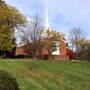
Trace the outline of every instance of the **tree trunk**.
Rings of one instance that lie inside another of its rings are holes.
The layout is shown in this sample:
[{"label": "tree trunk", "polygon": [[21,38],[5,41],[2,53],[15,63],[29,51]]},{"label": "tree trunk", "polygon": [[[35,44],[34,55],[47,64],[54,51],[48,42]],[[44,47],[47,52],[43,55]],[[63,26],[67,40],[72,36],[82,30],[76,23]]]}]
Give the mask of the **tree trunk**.
[{"label": "tree trunk", "polygon": [[52,59],[52,53],[50,51],[49,58],[50,62]]},{"label": "tree trunk", "polygon": [[33,68],[31,69],[35,68],[35,66],[36,56],[37,55],[33,54],[32,66],[31,68]]},{"label": "tree trunk", "polygon": [[4,58],[6,58],[6,52],[4,52]]}]

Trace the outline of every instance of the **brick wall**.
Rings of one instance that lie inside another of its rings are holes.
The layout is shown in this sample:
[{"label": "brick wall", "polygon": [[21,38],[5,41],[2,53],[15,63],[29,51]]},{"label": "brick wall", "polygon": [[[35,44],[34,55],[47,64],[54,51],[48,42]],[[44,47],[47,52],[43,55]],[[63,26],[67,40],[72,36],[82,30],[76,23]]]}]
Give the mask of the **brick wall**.
[{"label": "brick wall", "polygon": [[52,59],[59,60],[69,60],[69,56],[67,55],[54,55],[53,54]]},{"label": "brick wall", "polygon": [[[59,40],[60,44],[60,54],[58,55],[52,55],[53,59],[58,60],[69,60],[69,56],[67,54],[67,50],[65,41],[61,40]],[[26,55],[30,52],[25,48],[28,47],[24,44],[25,45],[20,45],[16,47],[16,53],[14,54],[18,55],[22,54],[25,55]],[[46,60],[48,55],[49,55],[48,51],[44,48],[41,50],[39,57],[40,55],[40,58],[43,58],[41,59],[46,58]]]},{"label": "brick wall", "polygon": [[60,55],[67,55],[67,51],[66,44],[63,40],[60,40]]},{"label": "brick wall", "polygon": [[[59,55],[52,55],[52,58],[56,60],[69,60],[69,56],[67,54],[67,50],[66,43],[62,40],[60,40],[60,51]],[[46,59],[48,59],[48,54],[49,54],[47,50],[44,48],[43,48],[41,52],[41,58]]]},{"label": "brick wall", "polygon": [[27,48],[26,50],[26,45],[20,45],[16,47],[15,55],[27,55],[28,53]]}]

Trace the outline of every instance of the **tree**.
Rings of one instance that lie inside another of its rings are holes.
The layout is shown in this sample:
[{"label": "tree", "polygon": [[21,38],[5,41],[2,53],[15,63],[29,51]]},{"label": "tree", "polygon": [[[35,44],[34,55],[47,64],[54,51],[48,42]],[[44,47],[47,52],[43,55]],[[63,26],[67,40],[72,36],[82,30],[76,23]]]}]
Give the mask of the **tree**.
[{"label": "tree", "polygon": [[86,40],[88,39],[84,40],[83,40],[80,47],[79,51],[79,55],[78,55],[80,60],[85,60],[90,61],[90,40]]},{"label": "tree", "polygon": [[70,41],[72,45],[75,50],[76,54],[76,59],[80,58],[79,57],[79,52],[81,44],[83,41],[84,40],[85,40],[86,35],[83,30],[80,29],[80,27],[76,27],[78,28],[74,28],[70,30],[69,41]]},{"label": "tree", "polygon": [[45,33],[45,36],[43,40],[43,47],[48,51],[49,55],[49,58],[51,61],[52,57],[51,57],[53,52],[57,50],[57,42],[60,41],[60,37],[61,39],[64,35],[65,34],[60,34],[60,33],[53,30],[47,29]]},{"label": "tree", "polygon": [[26,28],[20,31],[22,32],[21,39],[22,43],[25,43],[27,45],[27,49],[32,55],[35,61],[36,58],[39,54],[42,47],[42,38],[43,28],[42,21],[38,14],[34,15],[34,16],[31,20],[31,21],[27,23],[27,28]]},{"label": "tree", "polygon": [[14,32],[15,28],[19,28],[20,26],[24,26],[24,25],[26,21],[25,17],[14,7],[12,7],[6,4],[4,1],[0,0],[0,51],[12,51],[12,50],[15,46],[15,41]]}]

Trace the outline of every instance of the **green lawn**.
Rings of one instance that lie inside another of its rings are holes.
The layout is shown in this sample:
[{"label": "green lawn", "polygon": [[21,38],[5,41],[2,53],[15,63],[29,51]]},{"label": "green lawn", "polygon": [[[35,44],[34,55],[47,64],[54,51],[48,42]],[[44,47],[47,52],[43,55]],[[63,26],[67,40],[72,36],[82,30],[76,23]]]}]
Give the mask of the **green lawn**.
[{"label": "green lawn", "polygon": [[78,61],[80,62],[63,61],[56,62],[42,61],[36,61],[35,64],[35,68],[33,69],[31,69],[32,63],[32,61],[24,60],[4,60],[0,59],[0,69],[5,70],[14,76],[17,80],[20,86],[21,90],[90,90],[90,63],[82,61],[83,62]]}]

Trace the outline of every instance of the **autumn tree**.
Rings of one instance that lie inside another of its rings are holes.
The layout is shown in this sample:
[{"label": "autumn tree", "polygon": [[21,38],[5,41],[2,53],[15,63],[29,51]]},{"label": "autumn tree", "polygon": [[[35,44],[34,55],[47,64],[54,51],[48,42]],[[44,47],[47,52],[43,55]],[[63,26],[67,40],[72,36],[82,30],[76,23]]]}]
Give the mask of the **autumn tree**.
[{"label": "autumn tree", "polygon": [[80,29],[80,27],[76,27],[78,28],[74,28],[70,30],[69,39],[69,40],[72,45],[72,46],[74,49],[76,53],[76,56],[75,56],[77,60],[79,58],[79,54],[82,42],[85,40],[86,35],[83,30]]},{"label": "autumn tree", "polygon": [[27,23],[27,28],[24,29],[24,27],[22,31],[21,29],[22,34],[21,35],[21,39],[22,43],[24,43],[28,46],[26,47],[28,51],[30,51],[31,54],[34,60],[35,60],[37,56],[38,56],[40,51],[42,47],[42,38],[43,28],[42,21],[38,14],[34,15],[31,19],[31,21]]},{"label": "autumn tree", "polygon": [[90,61],[90,40],[85,39],[85,40],[82,41],[80,45],[78,56],[80,60],[83,60]]},{"label": "autumn tree", "polygon": [[15,46],[15,42],[14,31],[16,28],[20,28],[19,27],[24,25],[26,21],[25,17],[14,7],[12,7],[6,4],[4,1],[0,0],[0,51],[12,51],[12,50]]},{"label": "autumn tree", "polygon": [[51,57],[53,52],[57,50],[57,45],[61,46],[56,42],[60,42],[60,38],[61,38],[65,35],[53,30],[47,29],[45,32],[44,38],[43,41],[43,47],[48,51],[49,55],[49,59],[51,60],[53,58]]}]

